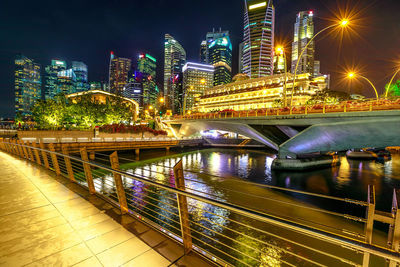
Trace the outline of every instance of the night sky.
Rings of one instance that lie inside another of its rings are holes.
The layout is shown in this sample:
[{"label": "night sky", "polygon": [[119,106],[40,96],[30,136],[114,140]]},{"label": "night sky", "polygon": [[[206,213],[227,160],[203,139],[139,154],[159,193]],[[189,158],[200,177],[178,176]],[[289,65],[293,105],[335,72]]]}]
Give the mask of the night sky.
[{"label": "night sky", "polygon": [[[168,33],[175,37],[187,51],[188,60],[198,61],[199,46],[207,31],[211,31],[213,27],[230,31],[234,49],[234,73],[237,73],[238,44],[242,40],[243,16],[243,0],[148,0],[144,1],[132,0],[106,0],[88,1],[80,0],[58,1],[19,1],[1,0],[0,8],[0,116],[13,116],[14,96],[14,68],[13,61],[16,54],[21,53],[44,66],[50,64],[51,59],[64,59],[69,63],[74,60],[86,62],[89,70],[89,81],[107,80],[108,64],[110,51],[114,51],[117,56],[132,58],[135,62],[139,52],[147,52],[157,58],[159,70],[157,80],[162,83],[163,52],[164,34]],[[332,89],[355,92],[363,92],[368,96],[373,96],[371,89],[362,83],[354,83],[350,85],[342,80],[344,69],[354,66],[375,83],[380,91],[392,74],[395,67],[395,61],[400,59],[400,0],[348,0],[275,0],[276,14],[276,27],[275,31],[276,43],[285,42],[288,49],[293,36],[293,26],[297,12],[303,10],[313,10],[315,14],[315,27],[317,31],[328,25],[340,9],[343,14],[349,14],[354,20],[352,31],[340,41],[340,37],[333,34],[322,36],[316,41],[316,59],[321,60],[321,71],[332,75]]]}]

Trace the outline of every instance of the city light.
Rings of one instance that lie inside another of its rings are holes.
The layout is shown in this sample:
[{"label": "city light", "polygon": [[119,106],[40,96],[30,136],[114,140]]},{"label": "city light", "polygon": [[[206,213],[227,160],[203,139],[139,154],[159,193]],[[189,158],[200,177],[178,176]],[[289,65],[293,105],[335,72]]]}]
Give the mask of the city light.
[{"label": "city light", "polygon": [[201,84],[205,84],[206,82],[206,81],[203,77],[200,81]]},{"label": "city light", "polygon": [[345,19],[344,19],[340,22],[340,26],[343,27],[347,27],[349,23],[349,20]]},{"label": "city light", "polygon": [[281,46],[277,46],[276,51],[277,54],[282,55],[284,54],[284,48]]},{"label": "city light", "polygon": [[160,103],[164,103],[165,100],[164,97],[160,97],[159,100]]},{"label": "city light", "polygon": [[355,77],[355,73],[353,72],[349,72],[348,74],[348,78],[352,79],[353,78]]},{"label": "city light", "polygon": [[151,105],[147,108],[149,108],[149,110],[153,110],[153,106]]},{"label": "city light", "polygon": [[367,81],[370,84],[374,91],[376,96],[376,99],[379,100],[379,96],[376,88],[374,84],[367,78],[361,75],[355,73],[357,72],[351,71],[349,72],[348,72],[347,76],[349,79],[353,79],[358,77],[363,79]]}]

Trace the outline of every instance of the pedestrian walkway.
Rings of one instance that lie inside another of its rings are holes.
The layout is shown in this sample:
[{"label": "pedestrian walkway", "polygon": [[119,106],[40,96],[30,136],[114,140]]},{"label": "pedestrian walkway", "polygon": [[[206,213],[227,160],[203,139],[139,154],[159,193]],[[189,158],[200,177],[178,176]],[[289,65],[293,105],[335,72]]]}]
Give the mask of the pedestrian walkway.
[{"label": "pedestrian walkway", "polygon": [[54,174],[40,167],[0,151],[0,266],[88,266],[92,267],[101,266],[144,266],[148,267],[163,266],[205,266],[209,264],[196,255],[183,256],[183,250],[181,246],[138,221],[127,215],[110,217],[107,213],[113,213],[117,209],[96,196],[84,195],[77,190],[71,191],[71,183],[59,181],[63,178],[56,178]]}]

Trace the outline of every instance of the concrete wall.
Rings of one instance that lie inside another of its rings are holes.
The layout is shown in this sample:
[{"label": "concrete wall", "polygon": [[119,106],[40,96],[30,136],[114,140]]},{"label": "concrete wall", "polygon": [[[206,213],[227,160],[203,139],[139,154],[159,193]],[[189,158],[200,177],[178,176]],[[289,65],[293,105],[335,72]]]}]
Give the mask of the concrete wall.
[{"label": "concrete wall", "polygon": [[[94,130],[86,131],[54,131],[50,130],[48,131],[38,130],[33,131],[18,131],[18,137],[21,138],[90,138],[94,137]],[[117,137],[124,138],[130,138],[128,137],[137,138],[142,138],[142,133],[135,134],[125,133],[101,133],[96,137],[105,138],[109,137],[113,138]],[[156,137],[151,133],[145,131],[144,136],[145,138]]]}]

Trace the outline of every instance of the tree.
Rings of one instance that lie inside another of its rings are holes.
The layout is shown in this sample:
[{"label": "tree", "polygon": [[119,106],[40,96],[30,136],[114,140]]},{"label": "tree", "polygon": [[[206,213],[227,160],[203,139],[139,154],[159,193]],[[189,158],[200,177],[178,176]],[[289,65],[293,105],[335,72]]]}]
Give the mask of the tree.
[{"label": "tree", "polygon": [[385,89],[386,90],[388,90],[388,96],[400,96],[400,80],[397,80],[395,83],[391,84],[390,88],[388,89],[389,84],[386,84]]}]

